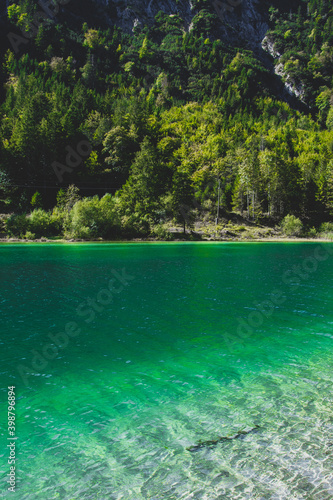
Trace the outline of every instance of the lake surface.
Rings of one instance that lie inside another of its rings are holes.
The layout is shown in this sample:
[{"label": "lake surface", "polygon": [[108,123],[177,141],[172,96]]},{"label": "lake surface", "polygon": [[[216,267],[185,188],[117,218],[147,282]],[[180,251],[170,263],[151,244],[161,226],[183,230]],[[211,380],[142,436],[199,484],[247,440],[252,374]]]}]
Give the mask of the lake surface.
[{"label": "lake surface", "polygon": [[[1,418],[1,498],[26,499],[122,499],[127,500],[244,499],[328,500],[333,498],[333,307],[333,248],[332,244],[302,243],[169,243],[165,244],[61,244],[1,245],[0,250],[1,351],[0,382],[2,407]],[[7,489],[8,459],[5,394],[9,385],[15,385],[17,394],[17,492],[8,494]]]}]

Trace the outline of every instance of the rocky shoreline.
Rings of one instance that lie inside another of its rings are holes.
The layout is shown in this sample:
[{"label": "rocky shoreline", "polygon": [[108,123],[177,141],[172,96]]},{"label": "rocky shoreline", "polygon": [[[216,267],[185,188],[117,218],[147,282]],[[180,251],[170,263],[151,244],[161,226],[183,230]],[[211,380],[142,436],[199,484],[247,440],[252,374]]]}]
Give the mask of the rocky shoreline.
[{"label": "rocky shoreline", "polygon": [[60,243],[64,244],[73,243],[134,243],[165,243],[196,242],[196,243],[203,242],[233,242],[237,243],[246,242],[252,242],[256,243],[261,242],[279,242],[283,243],[290,242],[304,242],[333,243],[333,241],[326,238],[293,237],[279,236],[273,237],[251,238],[226,237],[214,238],[194,238],[196,237],[175,238],[171,240],[167,240],[155,238],[137,238],[129,239],[107,240],[103,240],[102,238],[86,240],[82,239],[65,239],[61,238],[57,239],[40,238],[31,240],[27,239],[13,238],[0,238],[0,243],[19,243],[23,244],[40,243]]}]

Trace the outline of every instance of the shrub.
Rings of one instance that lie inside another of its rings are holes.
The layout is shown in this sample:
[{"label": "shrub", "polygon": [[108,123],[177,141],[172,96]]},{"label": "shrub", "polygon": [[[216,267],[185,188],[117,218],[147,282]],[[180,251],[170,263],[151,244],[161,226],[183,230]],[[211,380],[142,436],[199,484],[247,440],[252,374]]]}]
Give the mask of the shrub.
[{"label": "shrub", "polygon": [[287,215],[282,221],[280,227],[284,234],[289,237],[294,236],[300,236],[302,232],[303,228],[303,225],[300,219],[299,219],[293,215]]},{"label": "shrub", "polygon": [[5,233],[7,232],[7,228],[6,223],[10,216],[11,215],[5,214],[0,214],[0,233]]},{"label": "shrub", "polygon": [[333,233],[333,223],[331,222],[324,222],[326,223],[322,223],[319,229],[319,232],[322,233]]},{"label": "shrub", "polygon": [[53,217],[52,218],[52,213],[45,211],[41,209],[35,209],[28,217],[29,226],[28,229],[38,237],[48,236],[57,234],[57,225]]},{"label": "shrub", "polygon": [[55,207],[50,215],[52,226],[56,232],[57,236],[63,234],[65,227],[68,222],[70,218],[69,212],[63,209],[56,207]]},{"label": "shrub", "polygon": [[320,237],[328,239],[333,240],[333,223],[329,222],[325,222],[327,223],[322,223],[319,229],[319,231]]},{"label": "shrub", "polygon": [[308,232],[308,236],[311,238],[315,238],[317,236],[317,232],[315,228],[316,227],[313,227],[309,229]]},{"label": "shrub", "polygon": [[125,237],[133,237],[148,236],[151,230],[151,226],[152,222],[151,218],[147,215],[142,217],[139,213],[135,212],[134,211],[131,215],[127,215],[122,217],[121,221],[122,227],[123,232]]},{"label": "shrub", "polygon": [[153,227],[151,234],[156,237],[160,240],[162,240],[169,241],[173,239],[173,236],[171,232],[161,224],[160,224]]},{"label": "shrub", "polygon": [[24,236],[24,239],[30,240],[34,240],[36,236],[35,234],[30,231],[27,231]]},{"label": "shrub", "polygon": [[6,220],[5,225],[7,231],[10,236],[21,237],[26,233],[29,227],[29,221],[26,215],[27,214],[22,214],[18,215],[12,215]]},{"label": "shrub", "polygon": [[91,239],[99,237],[106,238],[112,238],[116,236],[120,233],[120,218],[118,213],[116,199],[107,193],[101,200],[97,195],[92,198],[85,198],[76,202],[71,212],[70,216],[69,229],[66,236],[77,238]]}]

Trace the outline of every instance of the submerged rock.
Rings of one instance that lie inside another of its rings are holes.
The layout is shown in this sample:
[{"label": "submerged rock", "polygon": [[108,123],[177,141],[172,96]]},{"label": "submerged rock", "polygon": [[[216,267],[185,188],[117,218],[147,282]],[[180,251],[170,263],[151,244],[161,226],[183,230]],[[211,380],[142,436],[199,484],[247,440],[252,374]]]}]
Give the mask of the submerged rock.
[{"label": "submerged rock", "polygon": [[258,425],[254,425],[256,426],[247,431],[241,430],[232,436],[226,436],[218,437],[217,439],[213,440],[201,441],[196,445],[186,448],[188,451],[193,452],[205,447],[209,447],[217,445],[218,443],[233,440],[239,438],[244,435],[246,435],[260,428],[260,426]]}]

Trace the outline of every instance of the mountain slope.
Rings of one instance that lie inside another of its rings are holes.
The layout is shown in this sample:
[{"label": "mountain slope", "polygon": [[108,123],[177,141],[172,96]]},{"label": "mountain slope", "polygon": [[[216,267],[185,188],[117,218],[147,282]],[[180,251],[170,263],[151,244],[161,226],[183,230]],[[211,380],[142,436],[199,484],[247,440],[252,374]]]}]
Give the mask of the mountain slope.
[{"label": "mountain slope", "polygon": [[[0,109],[0,163],[2,211],[29,211],[33,208],[51,208],[56,202],[58,190],[75,183],[84,195],[116,193],[116,210],[123,225],[140,232],[161,221],[181,217],[179,206],[185,204],[188,208],[184,213],[209,218],[215,213],[218,177],[222,186],[221,208],[227,213],[234,209],[258,220],[263,217],[281,217],[292,212],[308,220],[318,221],[327,218],[333,206],[333,127],[331,93],[332,85],[330,24],[333,16],[324,0],[293,1],[293,11],[276,10],[276,2],[233,1],[235,8],[218,17],[213,4],[201,0],[191,6],[184,2],[116,3],[87,0],[71,0],[57,9],[56,15],[33,25],[39,8],[35,2],[23,0],[9,5],[6,31],[21,39],[6,38],[8,51],[3,52],[2,78],[6,93]],[[306,84],[306,92],[298,99],[292,100],[285,89],[292,93],[292,84],[289,79],[295,79],[295,85]],[[285,83],[274,72],[274,57],[283,67]],[[261,39],[265,34],[268,53],[261,49]]]}]

